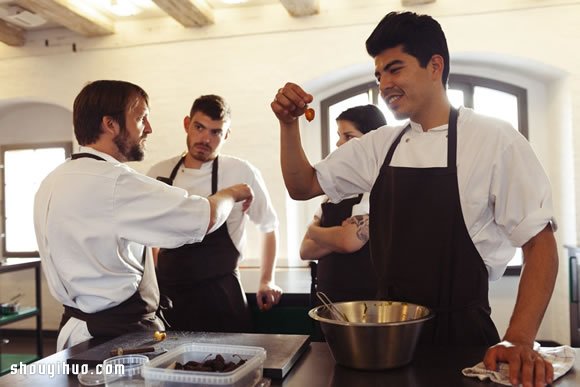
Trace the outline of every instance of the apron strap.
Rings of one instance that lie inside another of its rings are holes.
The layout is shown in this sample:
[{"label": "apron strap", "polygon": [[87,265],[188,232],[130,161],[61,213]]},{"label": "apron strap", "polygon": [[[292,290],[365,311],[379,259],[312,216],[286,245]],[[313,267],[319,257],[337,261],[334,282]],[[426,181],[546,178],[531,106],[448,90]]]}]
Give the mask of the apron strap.
[{"label": "apron strap", "polygon": [[100,156],[90,153],[76,153],[71,155],[71,160],[74,160],[82,158],[90,158],[101,161],[106,161],[105,159]]},{"label": "apron strap", "polygon": [[455,171],[457,167],[456,159],[457,153],[457,128],[458,110],[452,106],[450,109],[449,121],[448,126],[448,139],[447,162],[447,167]]},{"label": "apron strap", "polygon": [[[165,183],[169,185],[173,185],[173,183],[178,172],[180,167],[183,165],[186,155],[184,154],[176,164],[172,170],[169,177],[159,176],[156,179]],[[218,172],[218,157],[216,157],[213,162],[212,167],[212,193],[210,194],[214,194],[217,192]]]},{"label": "apron strap", "polygon": [[174,167],[171,172],[169,177],[159,176],[158,175],[156,179],[165,183],[172,186],[177,173],[180,167],[184,162],[186,155],[184,154],[179,160]]},{"label": "apron strap", "polygon": [[218,158],[217,155],[212,164],[212,195],[216,193],[217,192],[218,184]]}]

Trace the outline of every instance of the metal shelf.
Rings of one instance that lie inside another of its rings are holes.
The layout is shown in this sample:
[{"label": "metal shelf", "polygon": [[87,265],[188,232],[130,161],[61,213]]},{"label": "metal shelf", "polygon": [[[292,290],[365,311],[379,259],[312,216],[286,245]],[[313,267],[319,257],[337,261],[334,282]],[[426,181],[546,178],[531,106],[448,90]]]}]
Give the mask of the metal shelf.
[{"label": "metal shelf", "polygon": [[[36,305],[31,307],[22,307],[17,313],[0,316],[0,327],[22,320],[35,317],[36,321],[36,354],[21,354],[3,353],[3,350],[9,349],[4,346],[0,349],[0,375],[10,370],[11,364],[29,363],[37,360],[43,358],[42,325],[42,320],[41,285],[40,258],[9,258],[0,264],[0,274],[30,269],[34,269],[35,293],[35,301]],[[0,339],[2,338],[0,333]]]},{"label": "metal shelf", "polygon": [[40,311],[35,307],[22,307],[17,313],[5,315],[0,315],[0,326],[14,322],[29,318],[29,317],[36,316]]},{"label": "metal shelf", "polygon": [[40,359],[37,355],[31,354],[19,354],[3,353],[0,357],[0,376],[10,372],[12,364],[18,364],[22,363],[27,364],[31,363]]}]

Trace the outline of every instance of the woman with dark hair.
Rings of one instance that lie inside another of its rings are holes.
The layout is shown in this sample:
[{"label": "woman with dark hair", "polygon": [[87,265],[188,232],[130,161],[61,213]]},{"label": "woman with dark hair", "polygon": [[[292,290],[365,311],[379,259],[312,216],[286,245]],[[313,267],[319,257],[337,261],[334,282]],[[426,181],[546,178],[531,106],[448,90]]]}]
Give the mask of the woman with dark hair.
[{"label": "woman with dark hair", "polygon": [[[312,290],[324,292],[332,301],[344,301],[374,299],[377,293],[376,276],[373,269],[369,251],[369,193],[364,193],[345,199],[338,203],[332,203],[326,198],[308,228],[301,244],[300,255],[303,260],[318,260],[313,278],[316,285]],[[339,139],[336,144],[338,147],[386,124],[383,113],[374,105],[364,105],[347,109],[337,117]]]}]

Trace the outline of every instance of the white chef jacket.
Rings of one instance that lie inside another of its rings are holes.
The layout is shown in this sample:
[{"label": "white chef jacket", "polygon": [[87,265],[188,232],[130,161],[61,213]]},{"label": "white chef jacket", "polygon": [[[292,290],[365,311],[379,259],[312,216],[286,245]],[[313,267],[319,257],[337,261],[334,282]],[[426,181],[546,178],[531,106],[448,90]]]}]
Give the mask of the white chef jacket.
[{"label": "white chef jacket", "polygon": [[[527,140],[507,122],[475,113],[472,109],[461,107],[459,111],[457,134],[457,173],[461,207],[469,235],[487,267],[490,279],[499,279],[515,252],[515,247],[520,247],[539,232],[550,222],[556,228],[549,180]],[[334,203],[354,194],[371,190],[390,147],[404,126],[394,127],[385,126],[358,139],[353,139],[336,150],[315,166],[318,180],[325,193]],[[404,134],[393,155],[390,166],[421,168],[447,166],[447,124],[424,132],[419,124],[411,122],[411,129]]]},{"label": "white chef jacket", "polygon": [[[242,212],[242,202],[236,203],[226,221],[228,232],[231,239],[241,256],[246,242],[246,235],[245,226],[249,218],[257,227],[260,232],[267,233],[276,230],[278,226],[278,221],[276,213],[272,205],[267,189],[259,170],[247,161],[229,155],[218,155],[218,190],[242,183],[248,184],[254,192],[254,198],[246,213]],[[179,169],[174,180],[173,185],[187,190],[190,195],[198,195],[206,197],[211,195],[211,181],[213,160],[201,164],[200,169],[187,168],[182,164]],[[147,175],[153,178],[161,177],[169,177],[173,169],[182,156],[178,156],[162,161],[154,165],[149,171]]]},{"label": "white chef jacket", "polygon": [[[34,222],[38,246],[43,268],[51,294],[62,304],[77,308],[86,313],[93,313],[118,305],[134,294],[140,283],[143,271],[142,255],[144,246],[158,246],[171,248],[202,240],[209,224],[210,208],[206,198],[189,196],[185,190],[167,185],[138,173],[109,155],[87,147],[81,147],[80,152],[92,153],[104,158],[106,162],[85,158],[65,161],[45,178],[36,193],[34,205]],[[91,338],[84,322],[71,318],[64,336],[74,337],[70,345]],[[59,348],[64,343],[59,336]]]}]

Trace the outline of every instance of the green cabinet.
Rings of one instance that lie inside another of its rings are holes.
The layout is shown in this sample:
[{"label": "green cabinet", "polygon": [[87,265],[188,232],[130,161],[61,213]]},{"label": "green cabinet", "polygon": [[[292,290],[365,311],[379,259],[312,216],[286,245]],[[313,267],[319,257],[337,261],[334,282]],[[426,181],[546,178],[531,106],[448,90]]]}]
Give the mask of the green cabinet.
[{"label": "green cabinet", "polygon": [[[0,265],[0,275],[11,272],[26,270],[32,270],[34,273],[35,295],[35,306],[31,307],[21,307],[17,313],[4,315],[0,315],[0,376],[8,372],[12,364],[26,363],[30,363],[43,357],[42,327],[41,300],[41,283],[40,262],[40,258],[9,258]],[[36,340],[36,353],[26,354],[22,354],[10,353],[10,343],[3,343],[3,338],[2,327],[6,326],[9,324],[29,318],[35,318],[36,322],[36,328],[35,332]],[[0,303],[8,300],[0,299]]]},{"label": "green cabinet", "polygon": [[246,295],[252,315],[254,327],[256,333],[280,334],[294,334],[311,335],[314,331],[314,321],[307,315],[310,308],[310,294],[283,294],[278,305],[274,306],[270,311],[260,311],[257,305],[255,294],[246,294]]}]

